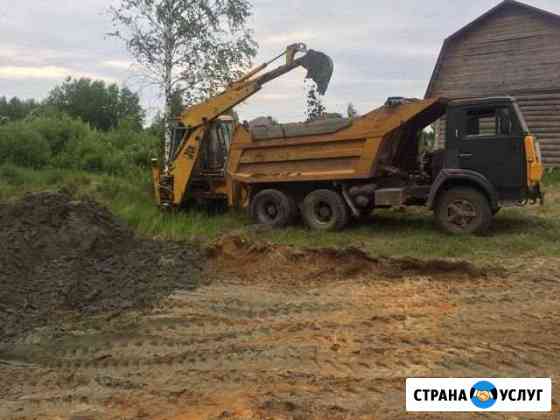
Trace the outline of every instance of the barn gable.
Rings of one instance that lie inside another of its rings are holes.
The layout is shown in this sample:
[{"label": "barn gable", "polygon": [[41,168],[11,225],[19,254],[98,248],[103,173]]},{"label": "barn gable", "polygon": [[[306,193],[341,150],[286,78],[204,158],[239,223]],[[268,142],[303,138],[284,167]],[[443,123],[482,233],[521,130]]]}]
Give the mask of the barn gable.
[{"label": "barn gable", "polygon": [[[547,164],[560,166],[560,16],[548,12],[513,0],[506,0],[445,40],[425,97],[443,96],[453,98],[480,96],[510,95],[517,98],[528,122],[529,127],[541,140],[543,152]],[[438,124],[438,137],[442,139],[445,122]]]}]

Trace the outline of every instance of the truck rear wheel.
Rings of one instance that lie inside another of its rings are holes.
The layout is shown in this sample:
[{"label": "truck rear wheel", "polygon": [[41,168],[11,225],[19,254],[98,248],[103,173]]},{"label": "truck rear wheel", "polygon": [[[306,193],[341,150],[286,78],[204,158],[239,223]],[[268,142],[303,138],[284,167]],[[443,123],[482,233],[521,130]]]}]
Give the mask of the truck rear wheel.
[{"label": "truck rear wheel", "polygon": [[280,228],[285,227],[293,222],[296,215],[297,207],[292,198],[278,190],[271,189],[264,190],[255,195],[251,202],[250,209],[250,215],[257,223],[275,228]]},{"label": "truck rear wheel", "polygon": [[302,214],[304,220],[308,227],[316,230],[331,231],[335,231],[343,229],[349,222],[350,216],[348,208],[341,195],[334,191],[328,190],[316,190],[307,195],[303,203]]},{"label": "truck rear wheel", "polygon": [[476,189],[465,187],[451,189],[443,192],[438,201],[435,211],[436,221],[440,228],[450,233],[457,234],[483,234],[489,229],[492,219],[492,212],[487,197]]}]

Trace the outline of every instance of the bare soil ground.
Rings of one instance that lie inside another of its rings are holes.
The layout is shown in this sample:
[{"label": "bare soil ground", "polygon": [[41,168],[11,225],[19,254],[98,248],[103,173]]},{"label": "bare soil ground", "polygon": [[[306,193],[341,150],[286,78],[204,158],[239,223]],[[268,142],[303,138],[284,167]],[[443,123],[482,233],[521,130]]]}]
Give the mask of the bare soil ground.
[{"label": "bare soil ground", "polygon": [[[276,419],[364,419],[419,418],[405,413],[404,386],[406,377],[552,377],[555,385],[560,375],[560,259],[550,258],[527,261],[504,261],[505,267],[475,267],[463,261],[420,261],[412,259],[375,259],[355,249],[341,251],[326,249],[307,250],[269,244],[234,234],[220,240],[209,250],[204,283],[195,291],[177,291],[149,309],[65,316],[0,349],[0,418],[33,419]],[[557,418],[560,390],[553,387],[553,414],[516,416],[508,418]],[[488,414],[485,418],[507,418]]]},{"label": "bare soil ground", "polygon": [[197,287],[198,268],[196,262],[199,258],[195,249],[188,244],[142,239],[106,209],[90,199],[77,200],[65,193],[44,192],[29,194],[16,202],[0,203],[0,342],[13,341],[33,328],[57,322],[65,312],[77,312],[84,315],[147,308],[177,288],[190,289]]}]

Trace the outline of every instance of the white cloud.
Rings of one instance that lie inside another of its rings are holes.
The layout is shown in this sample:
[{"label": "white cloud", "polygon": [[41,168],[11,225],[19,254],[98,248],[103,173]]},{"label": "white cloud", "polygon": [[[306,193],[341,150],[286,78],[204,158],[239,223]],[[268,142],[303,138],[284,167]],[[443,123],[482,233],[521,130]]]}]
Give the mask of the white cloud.
[{"label": "white cloud", "polygon": [[271,35],[266,37],[259,41],[260,48],[267,47],[275,47],[279,46],[282,48],[286,46],[297,42],[301,42],[308,43],[314,39],[318,38],[318,34],[311,31],[303,31],[299,32],[290,32]]},{"label": "white cloud", "polygon": [[126,60],[108,60],[100,62],[102,63],[99,64],[104,67],[117,69],[124,70],[128,70],[132,67],[134,63],[130,61]]},{"label": "white cloud", "polygon": [[266,94],[262,94],[258,97],[263,101],[279,101],[293,98],[295,96],[294,95],[287,93],[264,93]]},{"label": "white cloud", "polygon": [[87,77],[95,79],[101,79],[110,82],[117,82],[114,78],[104,76],[76,70],[64,67],[52,66],[38,66],[34,67],[30,66],[0,66],[0,77],[13,80],[37,79],[46,80],[61,80],[69,76],[78,77]]},{"label": "white cloud", "polygon": [[8,66],[0,67],[0,77],[17,80],[28,79],[44,79],[48,80],[53,79],[60,79],[65,77],[72,73],[67,68],[51,66],[38,67]]}]

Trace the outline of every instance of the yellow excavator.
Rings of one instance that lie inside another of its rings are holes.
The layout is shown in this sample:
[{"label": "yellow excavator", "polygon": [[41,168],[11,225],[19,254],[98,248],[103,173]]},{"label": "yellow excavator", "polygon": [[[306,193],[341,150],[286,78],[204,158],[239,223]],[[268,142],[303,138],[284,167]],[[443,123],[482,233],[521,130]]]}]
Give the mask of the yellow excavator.
[{"label": "yellow excavator", "polygon": [[[303,123],[287,124],[271,124],[253,127],[235,121],[231,112],[233,107],[259,91],[264,84],[300,66],[308,70],[307,77],[314,81],[321,95],[327,90],[333,71],[333,61],[323,53],[308,49],[302,44],[293,44],[273,60],[260,66],[229,86],[223,93],[185,110],[178,119],[169,155],[160,169],[157,159],[152,162],[156,198],[162,208],[179,208],[193,201],[225,203],[234,208],[246,208],[257,223],[283,228],[301,217],[309,228],[320,230],[340,230],[354,217],[367,215],[376,209],[409,206],[425,206],[434,212],[437,224],[445,231],[457,234],[481,233],[489,228],[493,216],[504,206],[517,206],[544,200],[540,185],[543,167],[538,140],[531,135],[518,105],[512,97],[471,98],[449,101],[443,98],[432,98],[423,100],[392,97],[382,106],[364,115],[353,118],[321,118]],[[447,117],[445,149],[422,153],[421,141],[423,130],[443,116]],[[258,75],[273,61],[285,56],[286,63],[271,71]]]},{"label": "yellow excavator", "polygon": [[[254,69],[227,87],[223,93],[187,109],[178,117],[167,156],[164,157],[161,168],[157,159],[152,159],[152,170],[156,195],[159,205],[163,208],[177,208],[192,200],[209,199],[220,200],[232,195],[233,186],[226,174],[226,165],[232,137],[235,126],[231,111],[237,105],[260,91],[265,84],[297,68],[302,67],[307,70],[306,79],[314,80],[319,94],[324,95],[330,82],[334,68],[332,60],[326,54],[313,50],[308,50],[304,43],[296,43],[289,46],[278,56]],[[261,74],[270,65],[285,56],[285,63],[271,71]]]}]

